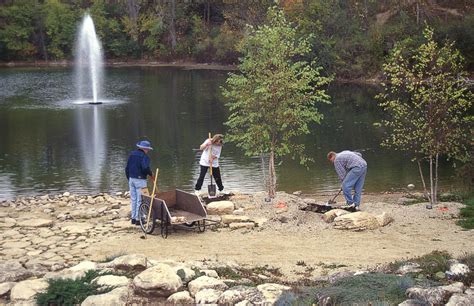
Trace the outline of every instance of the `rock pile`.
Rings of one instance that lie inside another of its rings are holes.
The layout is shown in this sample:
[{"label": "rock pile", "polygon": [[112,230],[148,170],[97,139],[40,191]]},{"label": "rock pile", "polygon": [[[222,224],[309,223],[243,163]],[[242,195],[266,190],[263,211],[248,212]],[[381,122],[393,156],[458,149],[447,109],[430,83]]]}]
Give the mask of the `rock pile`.
[{"label": "rock pile", "polygon": [[[48,279],[56,278],[69,279],[77,279],[83,277],[87,271],[95,270],[102,274],[107,271],[108,275],[100,276],[91,281],[101,286],[106,286],[114,289],[107,293],[87,297],[80,305],[124,305],[133,302],[148,303],[165,302],[171,304],[230,304],[234,305],[271,304],[283,300],[291,303],[295,298],[290,287],[274,283],[266,283],[253,287],[240,284],[219,275],[213,268],[212,263],[204,262],[185,263],[172,261],[160,261],[150,260],[142,255],[125,255],[106,263],[98,263],[87,261],[82,262],[72,267],[48,274],[41,278],[23,279],[31,276],[23,275],[19,278],[18,267],[2,267],[2,282],[0,286],[0,297],[13,305],[22,304],[34,304],[36,294],[43,292],[48,289]],[[128,277],[123,275],[124,271],[128,272]]]}]

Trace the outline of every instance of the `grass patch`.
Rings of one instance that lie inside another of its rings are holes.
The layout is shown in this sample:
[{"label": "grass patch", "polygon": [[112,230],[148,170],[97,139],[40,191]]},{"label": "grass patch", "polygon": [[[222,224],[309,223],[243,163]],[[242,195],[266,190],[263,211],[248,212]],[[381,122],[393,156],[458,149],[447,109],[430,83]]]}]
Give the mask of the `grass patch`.
[{"label": "grass patch", "polygon": [[457,225],[458,225],[465,229],[474,229],[474,192],[461,194],[461,195],[462,200],[460,201],[467,206],[461,208],[460,213],[460,215],[461,219],[457,221]]},{"label": "grass patch", "polygon": [[[215,269],[218,275],[222,278],[226,278],[231,280],[240,281],[250,280],[250,282],[253,286],[261,284],[265,282],[269,282],[276,281],[278,278],[283,276],[283,275],[278,268],[273,268],[266,265],[250,268],[243,268],[233,269],[229,267],[219,267]],[[270,279],[264,280],[258,275],[265,275]]]},{"label": "grass patch", "polygon": [[329,305],[378,304],[386,304],[395,305],[402,302],[406,299],[405,293],[406,289],[412,286],[414,282],[410,277],[379,273],[370,273],[344,278],[329,286],[321,288],[310,288],[306,290],[306,293],[302,294],[296,304],[301,305],[318,304],[320,299],[325,298],[326,301],[330,300]]},{"label": "grass patch", "polygon": [[239,280],[243,278],[238,272],[229,267],[219,267],[214,270],[218,273],[217,274],[222,278],[225,278],[233,280]]},{"label": "grass patch", "polygon": [[86,272],[85,276],[76,280],[66,279],[54,279],[48,280],[49,285],[47,291],[43,293],[39,293],[36,297],[36,301],[38,305],[80,305],[88,296],[102,294],[111,291],[114,287],[102,287],[92,282],[92,280],[99,276],[105,275],[111,273],[100,273],[94,269]]},{"label": "grass patch", "polygon": [[444,251],[434,251],[430,253],[413,259],[407,260],[396,261],[388,265],[388,270],[392,273],[396,272],[399,268],[405,265],[409,262],[419,264],[421,271],[420,273],[426,275],[428,279],[435,279],[434,275],[439,271],[443,272],[449,270],[449,266],[448,262],[452,257],[448,252]]}]

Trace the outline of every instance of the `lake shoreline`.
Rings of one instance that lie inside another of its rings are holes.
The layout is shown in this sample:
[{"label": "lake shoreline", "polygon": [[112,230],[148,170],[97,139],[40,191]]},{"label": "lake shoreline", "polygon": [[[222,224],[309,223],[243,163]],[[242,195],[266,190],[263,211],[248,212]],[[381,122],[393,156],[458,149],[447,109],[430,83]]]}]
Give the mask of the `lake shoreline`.
[{"label": "lake shoreline", "polygon": [[[201,63],[189,61],[174,61],[170,62],[158,61],[136,60],[107,60],[104,66],[113,68],[116,67],[120,68],[123,67],[169,67],[180,68],[186,70],[210,70],[233,71],[239,70],[237,65],[227,65],[216,63]],[[71,67],[74,65],[74,61],[63,60],[61,61],[22,61],[0,62],[0,68],[46,68]],[[356,84],[379,85],[383,80],[377,75],[372,77],[351,79],[341,78],[335,78],[335,81],[341,83]]]}]

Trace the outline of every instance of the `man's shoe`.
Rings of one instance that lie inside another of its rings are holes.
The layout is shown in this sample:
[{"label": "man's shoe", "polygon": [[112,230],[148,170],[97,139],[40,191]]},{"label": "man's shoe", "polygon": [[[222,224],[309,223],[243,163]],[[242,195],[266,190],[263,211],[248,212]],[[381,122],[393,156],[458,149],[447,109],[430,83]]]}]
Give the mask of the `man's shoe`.
[{"label": "man's shoe", "polygon": [[350,210],[354,210],[356,206],[355,205],[354,203],[351,204],[347,203],[343,205],[342,208],[343,209]]},{"label": "man's shoe", "polygon": [[355,205],[355,210],[358,211],[360,211],[361,210],[359,205],[357,205],[356,207]]},{"label": "man's shoe", "polygon": [[135,225],[137,222],[135,219],[131,219],[131,224]]}]

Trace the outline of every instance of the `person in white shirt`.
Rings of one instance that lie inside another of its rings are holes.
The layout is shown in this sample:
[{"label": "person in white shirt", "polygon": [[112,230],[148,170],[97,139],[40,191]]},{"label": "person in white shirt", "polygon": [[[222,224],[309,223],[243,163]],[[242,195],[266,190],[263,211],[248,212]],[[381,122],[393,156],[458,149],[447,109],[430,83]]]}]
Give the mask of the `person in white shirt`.
[{"label": "person in white shirt", "polygon": [[[219,166],[219,159],[221,154],[223,141],[223,134],[216,134],[210,139],[206,139],[200,146],[200,150],[204,151],[201,153],[200,164],[200,174],[195,186],[195,190],[198,191],[201,189],[205,176],[212,162],[212,173],[216,183],[219,191],[223,191],[224,187],[222,183]],[[210,153],[209,151],[212,147],[212,152]]]}]

